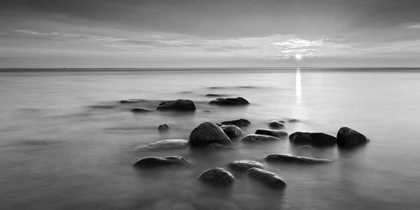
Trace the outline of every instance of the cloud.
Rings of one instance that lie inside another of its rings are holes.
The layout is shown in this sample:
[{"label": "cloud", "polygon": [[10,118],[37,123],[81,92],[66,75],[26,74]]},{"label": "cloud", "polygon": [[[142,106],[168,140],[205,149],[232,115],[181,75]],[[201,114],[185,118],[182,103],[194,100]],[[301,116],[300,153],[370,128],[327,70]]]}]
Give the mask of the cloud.
[{"label": "cloud", "polygon": [[418,24],[408,25],[407,28],[414,29],[420,29],[420,23]]}]

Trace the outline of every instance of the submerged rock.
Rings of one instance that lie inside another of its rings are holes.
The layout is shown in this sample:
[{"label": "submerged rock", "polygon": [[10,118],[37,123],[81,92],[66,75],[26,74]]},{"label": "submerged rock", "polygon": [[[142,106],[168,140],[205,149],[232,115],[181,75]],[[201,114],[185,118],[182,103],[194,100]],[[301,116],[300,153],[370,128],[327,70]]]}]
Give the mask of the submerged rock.
[{"label": "submerged rock", "polygon": [[284,128],[284,123],[283,123],[279,121],[270,121],[269,123],[269,127],[275,129],[279,129]]},{"label": "submerged rock", "polygon": [[267,135],[279,138],[286,137],[288,136],[288,133],[284,131],[275,130],[263,129],[257,129],[255,133],[256,134]]},{"label": "submerged rock", "polygon": [[281,139],[271,136],[267,135],[255,134],[248,134],[242,138],[242,141],[248,143],[259,143],[275,141],[279,141]]},{"label": "submerged rock", "polygon": [[239,127],[244,127],[249,125],[252,123],[249,120],[245,119],[237,119],[239,120],[225,121],[220,124],[225,125],[235,125]]},{"label": "submerged rock", "polygon": [[214,169],[209,169],[205,171],[197,177],[197,179],[206,183],[211,184],[217,186],[229,186],[234,183],[234,178],[232,174],[224,169],[222,168],[212,168]]},{"label": "submerged rock", "polygon": [[138,103],[146,101],[143,99],[127,99],[125,100],[121,100],[120,103]]},{"label": "submerged rock", "polygon": [[206,146],[210,144],[217,143],[224,145],[231,145],[232,143],[230,139],[219,126],[211,122],[205,122],[203,123],[202,123],[191,132],[189,139],[189,144],[192,146],[198,147],[202,147]]},{"label": "submerged rock", "polygon": [[165,140],[161,140],[154,143],[152,143],[145,145],[139,146],[134,149],[138,150],[145,151],[151,150],[149,151],[158,150],[162,150],[181,149],[186,148],[188,144],[188,140],[180,139],[169,139]]},{"label": "submerged rock", "polygon": [[292,143],[300,145],[304,144],[308,144],[314,146],[331,146],[337,144],[337,139],[333,136],[323,133],[319,133],[299,132],[295,132],[290,135],[289,138]]},{"label": "submerged rock", "polygon": [[170,126],[166,124],[161,124],[163,125],[159,125],[158,130],[158,131],[163,132],[168,131],[171,127]]},{"label": "submerged rock", "polygon": [[285,187],[286,186],[286,182],[280,178],[280,177],[273,173],[262,169],[256,168],[255,167],[250,169],[246,172],[246,173],[249,177],[269,187],[276,189],[281,189]]},{"label": "submerged rock", "polygon": [[222,125],[220,127],[231,140],[239,138],[243,136],[243,131],[238,127],[234,125]]},{"label": "submerged rock", "polygon": [[227,95],[224,94],[207,94],[206,97],[223,97]]},{"label": "submerged rock", "polygon": [[297,156],[285,154],[270,154],[264,159],[267,161],[272,162],[291,163],[313,164],[328,163],[332,161],[328,159],[326,159],[315,158],[311,157]]},{"label": "submerged rock", "polygon": [[338,146],[343,147],[352,147],[361,145],[365,144],[370,141],[362,134],[350,128],[346,127],[341,127],[343,128],[340,128],[337,134],[337,140]]},{"label": "submerged rock", "polygon": [[141,107],[136,107],[132,109],[131,112],[136,113],[142,113],[149,112],[153,112],[154,110],[149,109]]},{"label": "submerged rock", "polygon": [[289,119],[288,121],[289,123],[293,123],[300,122],[300,120],[296,119]]},{"label": "submerged rock", "polygon": [[189,167],[191,166],[184,158],[180,156],[175,156],[161,157],[149,156],[151,157],[146,157],[141,159],[134,164],[133,167],[140,168],[148,168],[167,167],[172,166],[185,167]]},{"label": "submerged rock", "polygon": [[238,161],[233,161],[226,166],[233,170],[240,172],[246,172],[248,169],[253,168],[263,168],[263,166],[260,162],[249,160],[242,160]]},{"label": "submerged rock", "polygon": [[179,99],[177,100],[171,101],[167,101],[161,102],[157,108],[157,110],[163,110],[180,111],[192,111],[196,110],[196,107],[193,101],[185,99]]},{"label": "submerged rock", "polygon": [[241,97],[236,97],[238,98],[218,98],[209,102],[209,104],[224,105],[230,106],[235,105],[249,105],[250,103],[245,99]]}]

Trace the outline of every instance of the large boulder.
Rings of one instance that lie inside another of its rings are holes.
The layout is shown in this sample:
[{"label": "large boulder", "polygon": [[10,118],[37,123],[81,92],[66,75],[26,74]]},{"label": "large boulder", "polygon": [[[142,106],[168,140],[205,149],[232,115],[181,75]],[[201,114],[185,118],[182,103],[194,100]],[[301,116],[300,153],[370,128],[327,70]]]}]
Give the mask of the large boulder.
[{"label": "large boulder", "polygon": [[145,145],[139,146],[135,148],[136,150],[145,151],[164,150],[178,149],[182,149],[188,146],[188,140],[180,139],[166,139],[168,140],[163,140],[152,143]]},{"label": "large boulder", "polygon": [[286,186],[286,182],[280,178],[280,177],[273,173],[262,169],[256,168],[255,167],[250,169],[245,173],[249,176],[249,177],[268,186],[269,187],[276,189],[281,189],[285,187]]},{"label": "large boulder", "polygon": [[226,106],[241,105],[249,105],[250,103],[245,99],[241,97],[236,97],[238,98],[218,98],[209,102],[209,104],[226,105]]},{"label": "large boulder", "polygon": [[279,138],[286,137],[288,136],[288,133],[284,131],[277,130],[263,129],[257,129],[255,133],[256,134],[267,135]]},{"label": "large boulder", "polygon": [[179,100],[169,101],[164,101],[159,104],[157,108],[157,110],[163,110],[180,111],[195,111],[196,109],[196,107],[193,101],[185,99],[177,99]]},{"label": "large boulder", "polygon": [[341,127],[343,128],[340,128],[337,134],[337,140],[338,146],[343,147],[352,147],[361,145],[365,144],[370,141],[362,134],[350,128],[346,127]]},{"label": "large boulder", "polygon": [[276,141],[280,140],[281,139],[271,136],[267,135],[255,134],[248,134],[242,138],[242,141],[245,143],[260,143]]},{"label": "large boulder", "polygon": [[205,171],[197,177],[197,179],[203,182],[217,186],[229,186],[234,183],[234,178],[232,174],[224,169],[222,168],[212,168],[214,169],[209,169]]},{"label": "large boulder", "polygon": [[270,128],[275,129],[279,129],[284,128],[284,121],[280,121],[274,120],[272,121],[271,121],[268,123]]},{"label": "large boulder", "polygon": [[184,158],[180,156],[175,156],[161,157],[149,156],[151,157],[146,157],[139,160],[133,165],[133,167],[140,168],[148,168],[167,167],[173,166],[182,167],[189,167],[190,165]]},{"label": "large boulder", "polygon": [[232,125],[222,125],[220,127],[231,140],[235,139],[240,138],[243,136],[243,132],[238,126]]},{"label": "large boulder", "polygon": [[189,139],[189,143],[191,146],[200,147],[204,147],[210,144],[214,143],[218,143],[224,145],[231,145],[232,143],[230,139],[224,132],[221,128],[214,123],[210,122],[205,122],[203,123],[202,123],[191,132]]},{"label": "large boulder", "polygon": [[251,123],[249,120],[245,119],[237,119],[239,120],[224,121],[220,124],[225,125],[235,125],[239,127],[244,127],[250,125]]},{"label": "large boulder", "polygon": [[337,144],[337,139],[333,136],[323,133],[319,133],[299,132],[295,132],[290,135],[289,138],[292,143],[300,145],[324,146],[331,146]]},{"label": "large boulder", "polygon": [[326,159],[315,158],[311,157],[297,156],[285,154],[269,154],[269,155],[265,157],[265,160],[269,162],[286,163],[294,163],[311,164],[328,163],[332,161],[328,159]]},{"label": "large boulder", "polygon": [[233,161],[226,166],[233,170],[239,172],[246,172],[248,169],[256,167],[257,168],[263,168],[263,166],[260,162],[249,160],[241,160],[237,161]]}]

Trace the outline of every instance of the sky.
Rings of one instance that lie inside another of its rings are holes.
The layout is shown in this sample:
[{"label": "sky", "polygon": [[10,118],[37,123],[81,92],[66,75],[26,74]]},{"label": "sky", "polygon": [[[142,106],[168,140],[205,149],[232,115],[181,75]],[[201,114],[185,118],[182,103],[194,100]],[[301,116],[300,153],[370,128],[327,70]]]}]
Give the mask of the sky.
[{"label": "sky", "polygon": [[[302,67],[420,67],[420,0],[414,0],[0,0],[0,68],[187,68],[202,67],[294,67],[298,65]],[[303,58],[297,61],[296,56]]]}]

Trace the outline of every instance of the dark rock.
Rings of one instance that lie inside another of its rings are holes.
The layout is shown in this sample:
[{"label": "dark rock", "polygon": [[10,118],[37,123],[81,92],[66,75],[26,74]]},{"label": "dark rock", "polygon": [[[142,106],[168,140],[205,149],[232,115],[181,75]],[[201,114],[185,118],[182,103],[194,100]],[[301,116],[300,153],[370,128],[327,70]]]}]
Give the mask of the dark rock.
[{"label": "dark rock", "polygon": [[180,139],[169,139],[165,140],[157,141],[157,142],[146,145],[139,146],[134,149],[144,151],[163,150],[180,149],[186,148],[188,144],[188,140]]},{"label": "dark rock", "polygon": [[238,127],[234,125],[222,125],[220,127],[231,140],[239,138],[243,136],[243,131]]},{"label": "dark rock", "polygon": [[286,186],[286,182],[284,181],[274,173],[257,168],[254,167],[254,168],[249,169],[246,173],[249,177],[264,184],[269,187],[276,189],[281,189],[285,187]]},{"label": "dark rock", "polygon": [[150,156],[152,157],[147,157],[143,158],[136,162],[133,166],[139,168],[152,168],[161,167],[176,166],[189,167],[190,165],[184,158],[180,156],[176,156],[160,157]]},{"label": "dark rock", "polygon": [[231,145],[232,143],[229,137],[225,134],[223,130],[215,124],[211,122],[206,122],[202,123],[191,132],[189,139],[189,144],[192,146],[199,147],[203,147],[213,143],[218,143],[224,145]]},{"label": "dark rock", "polygon": [[297,156],[285,154],[270,154],[264,159],[267,161],[272,162],[291,163],[313,164],[326,163],[328,163],[332,161],[328,159],[326,159],[315,158],[311,157]]},{"label": "dark rock", "polygon": [[207,94],[206,97],[223,97],[227,95],[221,94]]},{"label": "dark rock", "polygon": [[131,112],[136,113],[143,113],[148,112],[152,112],[155,110],[151,110],[146,108],[138,107],[136,107],[132,109]]},{"label": "dark rock", "polygon": [[158,131],[163,132],[168,131],[171,127],[170,126],[166,124],[161,124],[163,125],[159,125],[158,130]]},{"label": "dark rock", "polygon": [[343,128],[340,128],[337,134],[337,140],[338,146],[343,147],[352,147],[361,145],[365,144],[370,141],[362,134],[350,128],[346,127],[341,127]]},{"label": "dark rock", "polygon": [[192,111],[196,110],[196,107],[193,101],[185,99],[179,99],[177,100],[171,101],[167,101],[161,102],[157,108],[157,110],[163,110],[180,111]]},{"label": "dark rock", "polygon": [[300,122],[300,120],[296,119],[289,119],[288,121],[289,123],[293,123]]},{"label": "dark rock", "polygon": [[279,129],[284,128],[284,124],[279,121],[273,121],[269,122],[269,127],[275,129]]},{"label": "dark rock", "polygon": [[126,100],[121,100],[120,103],[138,103],[146,101],[143,99],[128,99]]},{"label": "dark rock", "polygon": [[242,138],[242,141],[248,143],[261,143],[266,142],[277,141],[281,139],[272,136],[257,134],[248,134]]},{"label": "dark rock", "polygon": [[304,144],[308,144],[314,146],[331,146],[336,144],[337,143],[337,139],[333,136],[323,133],[317,133],[299,132],[295,132],[290,135],[289,138],[292,143],[300,145]]},{"label": "dark rock", "polygon": [[288,136],[288,133],[284,131],[275,130],[263,129],[257,129],[255,133],[256,134],[267,135],[279,138],[286,137]]},{"label": "dark rock", "polygon": [[222,168],[212,168],[214,169],[209,169],[205,171],[197,177],[197,179],[206,183],[211,184],[217,186],[229,186],[234,183],[234,178],[232,174],[224,169]]},{"label": "dark rock", "polygon": [[238,161],[233,161],[226,166],[233,170],[240,172],[245,172],[249,169],[254,167],[259,168],[263,168],[263,166],[260,162],[249,160],[242,160]]},{"label": "dark rock", "polygon": [[251,124],[251,122],[246,119],[237,119],[239,120],[225,121],[220,124],[227,125],[235,125],[239,127],[243,127],[247,126]]},{"label": "dark rock", "polygon": [[226,105],[230,106],[231,105],[249,105],[250,103],[245,99],[241,97],[236,97],[238,98],[218,98],[209,102],[209,104]]}]

